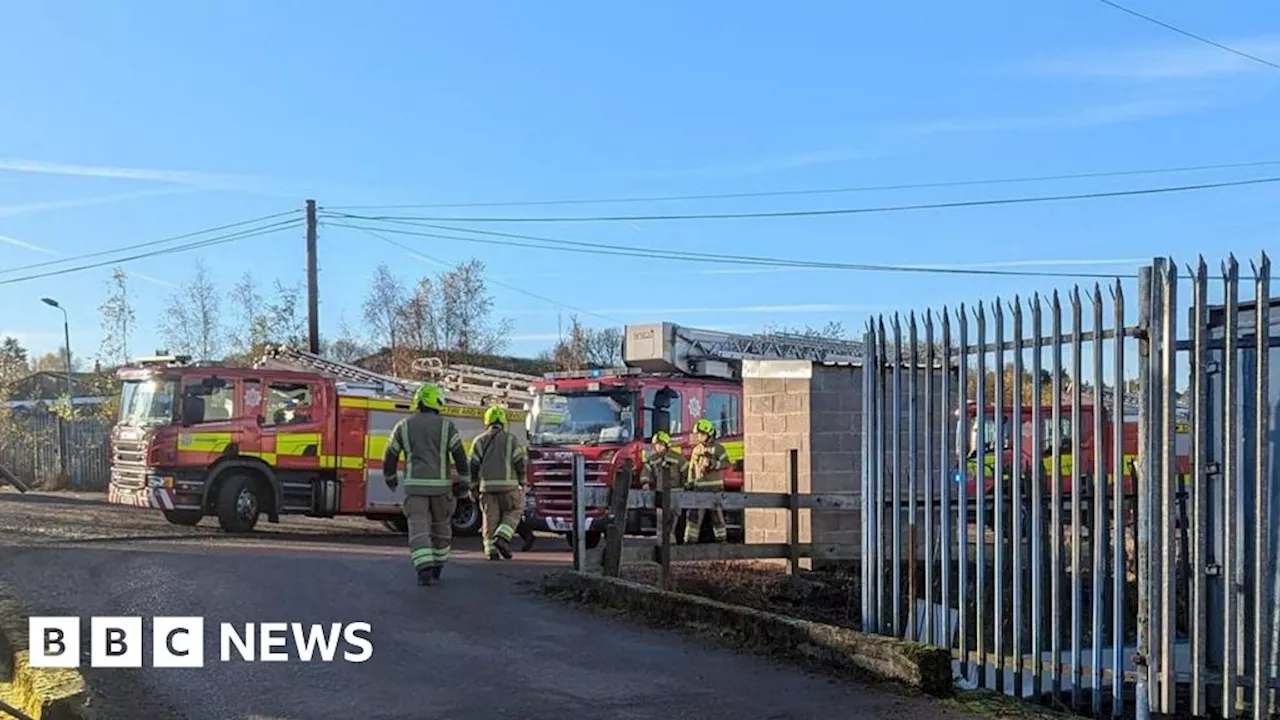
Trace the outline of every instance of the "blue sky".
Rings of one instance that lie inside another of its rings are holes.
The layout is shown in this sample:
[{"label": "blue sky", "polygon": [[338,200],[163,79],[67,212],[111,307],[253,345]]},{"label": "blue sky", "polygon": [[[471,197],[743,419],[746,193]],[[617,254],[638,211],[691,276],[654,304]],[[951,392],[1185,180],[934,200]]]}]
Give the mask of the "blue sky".
[{"label": "blue sky", "polygon": [[[307,196],[326,206],[396,203],[449,203],[786,190],[1279,160],[1280,73],[1084,0],[880,3],[726,3],[652,2],[630,6],[581,2],[316,4],[293,1],[189,3],[60,1],[0,7],[0,96],[0,281],[21,276],[13,268],[184,233],[301,206]],[[495,229],[622,245],[869,263],[1029,263],[1027,269],[1073,270],[1060,261],[1117,262],[1074,269],[1133,272],[1133,259],[1167,254],[1182,260],[1280,248],[1274,184],[1187,194],[1081,202],[794,219],[504,225]],[[861,326],[869,314],[1067,287],[1057,280],[741,269],[396,237],[447,263],[481,257],[495,280],[553,299],[560,307],[494,286],[497,312],[516,321],[512,351],[527,355],[548,346],[571,307],[593,324],[667,320],[748,332],[768,323]],[[1280,175],[1279,166],[1249,170],[825,196],[642,204],[417,211],[435,215],[547,215],[724,212],[924,203],[1031,194],[1074,193]],[[140,325],[132,346],[150,351],[164,299],[202,257],[224,290],[246,269],[262,278],[303,279],[303,234],[295,230],[237,244],[127,263]],[[96,352],[101,336],[97,314],[109,268],[0,286],[0,334],[15,334],[37,352],[61,345],[60,316],[38,300],[54,296],[70,309],[73,351]],[[351,229],[321,228],[321,329],[333,335],[342,316],[358,327],[362,297],[375,265],[386,261],[408,278],[437,268]],[[1260,0],[1225,3],[1131,0],[1132,8],[1280,62],[1280,7]]]}]

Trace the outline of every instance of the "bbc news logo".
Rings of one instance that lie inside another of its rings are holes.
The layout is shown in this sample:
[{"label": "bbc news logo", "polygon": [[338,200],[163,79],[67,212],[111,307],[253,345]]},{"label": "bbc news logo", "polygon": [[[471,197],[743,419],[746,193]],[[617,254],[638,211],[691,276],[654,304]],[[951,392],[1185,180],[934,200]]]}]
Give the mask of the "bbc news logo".
[{"label": "bbc news logo", "polygon": [[[225,663],[238,659],[245,662],[334,662],[337,658],[350,663],[364,663],[372,657],[371,626],[367,622],[316,624],[273,622],[236,624],[223,622],[219,626],[219,659]],[[89,668],[138,668],[143,666],[144,633],[142,617],[90,617]],[[151,621],[151,668],[199,668],[205,665],[205,620],[201,617],[154,617]],[[81,662],[81,619],[77,617],[46,617],[29,618],[29,665],[38,668],[78,668]]]}]

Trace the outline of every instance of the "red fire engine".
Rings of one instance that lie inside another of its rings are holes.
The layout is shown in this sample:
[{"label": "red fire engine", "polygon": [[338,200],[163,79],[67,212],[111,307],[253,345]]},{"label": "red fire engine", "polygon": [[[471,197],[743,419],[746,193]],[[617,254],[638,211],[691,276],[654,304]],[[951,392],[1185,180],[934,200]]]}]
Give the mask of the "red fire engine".
[{"label": "red fire engine", "polygon": [[[108,497],[112,503],[159,509],[172,524],[194,525],[207,515],[216,516],[224,530],[241,533],[253,529],[262,513],[273,523],[286,513],[323,517],[354,515],[384,521],[403,532],[402,486],[391,492],[381,480],[381,459],[392,426],[410,411],[411,384],[297,351],[279,351],[253,369],[194,363],[183,357],[152,358],[117,372],[122,383],[119,420],[112,433],[113,458]],[[467,442],[482,430],[483,401],[467,406],[452,403],[441,413],[453,420]],[[472,513],[454,517],[460,531],[474,531]],[[523,411],[512,410],[513,425],[523,419]]]},{"label": "red fire engine", "polygon": [[[684,327],[669,322],[626,326],[623,347],[624,368],[548,374],[530,388],[534,396],[528,419],[530,482],[525,516],[535,529],[563,534],[573,542],[572,472],[574,455],[583,455],[588,486],[610,486],[630,468],[634,486],[639,487],[639,472],[644,452],[654,431],[669,431],[675,449],[688,455],[692,447],[691,432],[696,421],[704,417],[714,422],[732,464],[724,474],[726,491],[740,491],[743,483],[743,450],[741,361],[747,359],[861,360],[863,345],[788,334],[742,335]],[[627,534],[653,534],[657,523],[653,511],[630,510],[626,525]],[[588,509],[587,546],[597,545],[603,531],[604,508]],[[742,541],[742,511],[725,511],[731,541]],[[678,540],[684,537],[680,518],[676,533]]]},{"label": "red fire engine", "polygon": [[[1039,446],[1036,442],[1035,409],[1028,404],[1022,407],[1021,422],[1015,424],[1010,402],[1005,402],[1001,418],[1001,450],[996,449],[995,405],[986,405],[982,424],[983,492],[988,507],[995,494],[996,456],[1000,456],[1001,474],[1005,480],[1005,508],[1010,508],[1014,459],[1014,432],[1021,433],[1021,457],[1019,461],[1022,501],[1027,504],[1031,498],[1034,465],[1040,463],[1042,496],[1049,503],[1054,485],[1055,407],[1050,404],[1039,407]],[[1057,478],[1062,497],[1069,499],[1074,492],[1073,464],[1078,461],[1082,497],[1087,502],[1094,493],[1095,458],[1101,453],[1107,491],[1110,496],[1115,480],[1115,420],[1110,401],[1099,406],[1082,402],[1077,423],[1069,401],[1057,406],[1059,472]],[[1138,407],[1122,403],[1122,468],[1120,474],[1123,496],[1133,498],[1136,491],[1135,465],[1138,453]],[[976,402],[966,404],[964,421],[957,428],[957,448],[963,432],[967,436],[968,462],[964,473],[955,473],[954,482],[964,481],[967,498],[972,502],[977,498],[978,427]],[[1190,429],[1185,420],[1186,409],[1179,407],[1175,443],[1179,481],[1185,483],[1190,473]],[[1095,412],[1101,413],[1101,437],[1095,436]],[[1080,436],[1074,444],[1071,435],[1078,426]],[[1074,456],[1073,447],[1079,447],[1079,457]],[[994,521],[993,514],[987,514],[988,521]]]}]

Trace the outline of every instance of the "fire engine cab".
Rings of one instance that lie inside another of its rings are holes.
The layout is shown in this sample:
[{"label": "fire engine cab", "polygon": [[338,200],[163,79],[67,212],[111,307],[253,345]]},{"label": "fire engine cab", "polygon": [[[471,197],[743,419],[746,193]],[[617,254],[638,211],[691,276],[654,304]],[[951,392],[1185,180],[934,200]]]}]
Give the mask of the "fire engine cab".
[{"label": "fire engine cab", "polygon": [[[726,491],[740,491],[743,484],[743,449],[741,360],[753,359],[789,359],[862,362],[862,344],[790,334],[743,335],[693,328],[667,322],[626,326],[622,353],[625,367],[549,374],[529,387],[534,399],[527,420],[530,465],[529,492],[526,497],[526,518],[535,529],[563,534],[573,543],[572,474],[575,454],[583,456],[587,486],[611,486],[628,473],[638,488],[644,453],[654,432],[665,429],[672,437],[673,450],[690,455],[692,426],[701,418],[711,419],[732,464],[724,473]],[[627,534],[654,534],[657,523],[654,511],[629,510],[626,527]],[[605,508],[588,508],[586,545],[595,546],[602,536]],[[742,511],[724,512],[731,542],[742,542]],[[680,518],[676,534],[678,540],[684,538]]]},{"label": "fire engine cab", "polygon": [[[252,531],[262,513],[275,523],[283,513],[325,518],[348,514],[382,521],[403,532],[402,486],[391,492],[381,479],[382,455],[394,424],[411,412],[410,399],[416,384],[298,351],[280,349],[269,354],[252,369],[191,362],[189,357],[170,356],[146,359],[116,372],[122,383],[119,420],[112,432],[113,457],[108,499],[113,503],[158,509],[173,524],[194,525],[207,515],[216,516],[223,530],[234,532]],[[453,420],[467,443],[481,432],[484,405],[506,399],[496,391],[484,397],[454,396],[441,414]],[[523,420],[523,411],[511,410],[512,425]],[[463,518],[464,532],[475,519]]]}]

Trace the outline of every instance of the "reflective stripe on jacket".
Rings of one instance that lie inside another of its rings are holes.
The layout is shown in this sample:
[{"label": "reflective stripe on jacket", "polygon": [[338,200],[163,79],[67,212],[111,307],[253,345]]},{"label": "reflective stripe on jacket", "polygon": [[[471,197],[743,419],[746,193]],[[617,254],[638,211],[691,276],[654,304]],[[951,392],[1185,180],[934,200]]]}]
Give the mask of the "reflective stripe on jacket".
[{"label": "reflective stripe on jacket", "polygon": [[641,471],[641,482],[649,484],[654,490],[671,489],[678,489],[684,485],[687,471],[687,462],[681,453],[669,450],[660,456],[651,450],[646,450]]},{"label": "reflective stripe on jacket", "polygon": [[512,434],[498,427],[492,426],[473,440],[470,453],[469,463],[471,475],[478,479],[480,492],[511,490],[525,484],[527,457],[524,445]]},{"label": "reflective stripe on jacket", "polygon": [[449,460],[452,459],[462,482],[466,481],[468,472],[466,455],[459,432],[451,421],[434,412],[419,412],[399,421],[393,429],[384,456],[384,474],[395,474],[399,456],[403,453],[406,459],[402,482],[406,495],[441,495],[450,493],[452,485],[449,470]]}]

